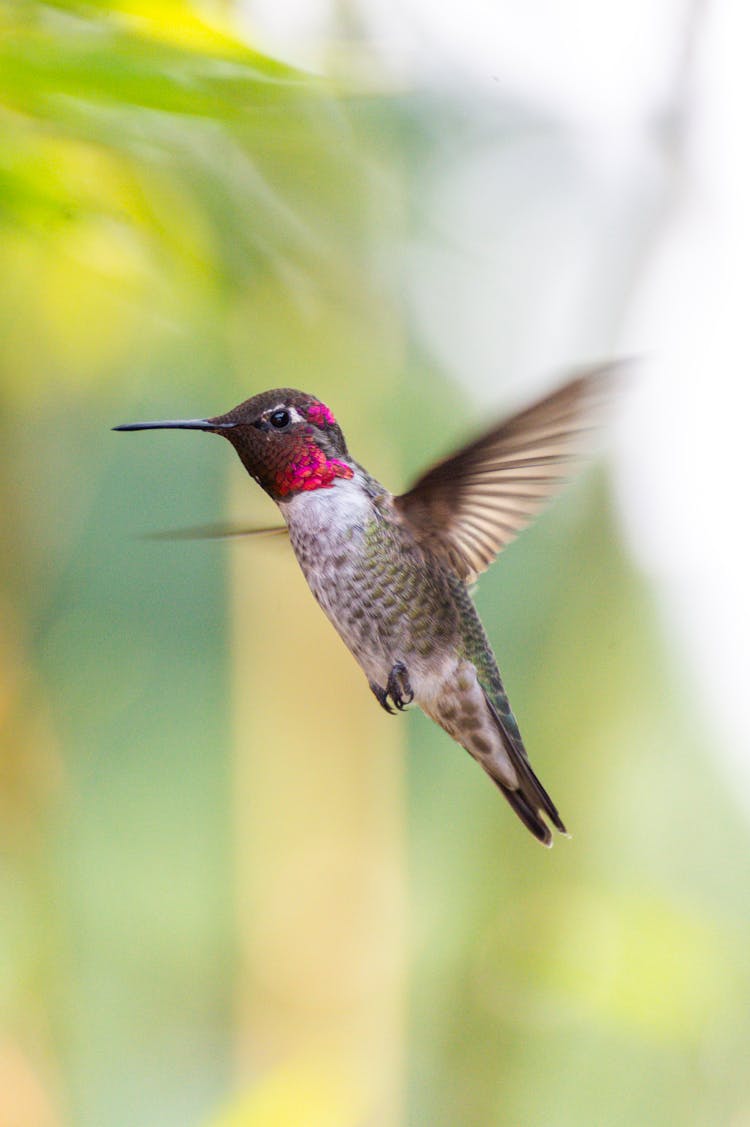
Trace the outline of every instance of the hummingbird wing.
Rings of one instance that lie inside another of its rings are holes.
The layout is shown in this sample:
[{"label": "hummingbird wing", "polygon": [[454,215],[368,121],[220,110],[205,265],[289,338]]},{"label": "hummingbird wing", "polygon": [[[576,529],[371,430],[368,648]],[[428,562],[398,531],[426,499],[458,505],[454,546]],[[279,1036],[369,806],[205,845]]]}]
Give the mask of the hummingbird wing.
[{"label": "hummingbird wing", "polygon": [[586,451],[587,441],[596,426],[601,408],[611,398],[613,382],[622,374],[623,364],[618,362],[587,369],[547,396],[503,422],[427,471],[408,492],[394,499],[397,508],[419,541],[468,584],[481,573],[519,532],[531,522],[572,475]]},{"label": "hummingbird wing", "polygon": [[143,539],[156,540],[183,540],[220,539],[246,537],[284,535],[288,533],[287,525],[278,525],[266,527],[244,527],[221,523],[216,523],[179,529],[156,532],[144,534]]}]

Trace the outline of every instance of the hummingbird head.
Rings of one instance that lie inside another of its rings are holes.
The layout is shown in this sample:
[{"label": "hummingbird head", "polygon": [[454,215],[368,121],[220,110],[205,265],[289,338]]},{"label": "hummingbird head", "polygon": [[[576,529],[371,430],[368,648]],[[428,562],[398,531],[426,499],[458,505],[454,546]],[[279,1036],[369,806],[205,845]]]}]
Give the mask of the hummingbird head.
[{"label": "hummingbird head", "polygon": [[353,473],[344,436],[330,409],[313,396],[294,389],[284,388],[264,392],[242,403],[225,414],[208,421],[222,428],[218,431],[231,442],[248,472],[275,501],[289,500],[295,493],[331,487],[337,478],[351,478]]},{"label": "hummingbird head", "polygon": [[337,478],[352,478],[353,473],[344,436],[330,409],[313,396],[294,389],[283,388],[266,391],[243,402],[225,414],[205,419],[126,424],[113,429],[126,430],[171,428],[202,430],[222,435],[232,443],[247,471],[276,502],[289,500],[297,493],[331,487]]}]

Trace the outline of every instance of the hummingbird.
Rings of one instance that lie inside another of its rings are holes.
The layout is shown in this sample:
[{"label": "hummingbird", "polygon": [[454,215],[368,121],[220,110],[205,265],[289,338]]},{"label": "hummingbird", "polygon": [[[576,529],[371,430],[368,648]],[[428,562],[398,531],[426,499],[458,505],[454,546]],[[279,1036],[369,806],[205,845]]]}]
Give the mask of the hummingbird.
[{"label": "hummingbird", "polygon": [[328,406],[314,396],[291,388],[270,389],[245,401],[224,414],[208,418],[123,424],[113,430],[187,429],[221,435],[231,443],[248,473],[277,505],[285,524],[250,532],[285,531],[313,595],[362,669],[379,704],[391,715],[413,702],[481,764],[527,829],[544,845],[552,845],[552,829],[567,834],[558,810],[532,768],[489,641],[474,604],[471,591],[476,578],[562,487],[581,456],[598,408],[604,402],[619,364],[606,364],[579,372],[556,390],[503,421],[428,469],[404,494],[394,495],[350,455],[342,429]]}]

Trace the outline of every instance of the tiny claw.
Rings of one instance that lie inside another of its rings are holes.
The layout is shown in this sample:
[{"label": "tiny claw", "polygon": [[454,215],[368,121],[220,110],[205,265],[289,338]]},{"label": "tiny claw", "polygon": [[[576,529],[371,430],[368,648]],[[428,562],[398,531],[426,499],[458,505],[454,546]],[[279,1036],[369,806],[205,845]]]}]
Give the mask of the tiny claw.
[{"label": "tiny claw", "polygon": [[404,663],[399,661],[394,664],[389,675],[387,688],[387,692],[397,709],[402,712],[414,699],[414,694],[410,682],[407,669]]},{"label": "tiny claw", "polygon": [[388,701],[388,690],[382,688],[374,682],[369,682],[369,687],[384,710],[391,715],[395,715],[395,711],[390,705]]}]

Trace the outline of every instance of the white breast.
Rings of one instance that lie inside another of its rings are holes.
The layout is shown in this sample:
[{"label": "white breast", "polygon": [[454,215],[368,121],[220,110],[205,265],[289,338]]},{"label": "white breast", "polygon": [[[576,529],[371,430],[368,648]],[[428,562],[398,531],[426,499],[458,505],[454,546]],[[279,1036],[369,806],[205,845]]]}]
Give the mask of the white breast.
[{"label": "white breast", "polygon": [[332,539],[358,526],[363,527],[372,516],[371,501],[364,489],[358,473],[352,478],[337,478],[331,487],[296,493],[289,501],[279,502],[279,507],[290,530],[296,530],[308,536],[317,535]]}]

